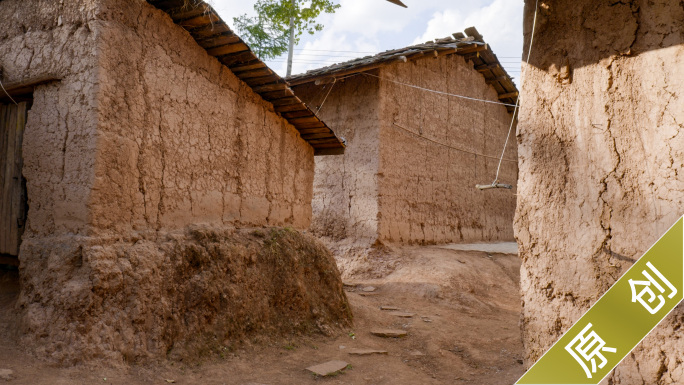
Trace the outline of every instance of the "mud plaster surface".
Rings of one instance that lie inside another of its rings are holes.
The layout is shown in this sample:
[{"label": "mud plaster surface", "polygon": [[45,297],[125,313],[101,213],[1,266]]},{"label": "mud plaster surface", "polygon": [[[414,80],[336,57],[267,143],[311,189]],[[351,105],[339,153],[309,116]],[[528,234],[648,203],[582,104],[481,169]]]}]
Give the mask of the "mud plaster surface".
[{"label": "mud plaster surface", "polygon": [[[474,185],[491,183],[496,173],[497,160],[472,154],[481,154],[498,157],[503,147],[511,118],[504,107],[429,93],[366,75],[358,75],[330,85],[322,86],[307,85],[296,87],[296,92],[311,105],[317,106],[325,101],[320,114],[347,142],[346,155],[317,158],[313,205],[314,217],[311,230],[334,239],[354,238],[364,241],[382,240],[407,243],[434,243],[513,240],[512,224],[516,190],[491,190],[480,193]],[[498,100],[495,90],[486,84],[483,77],[458,55],[386,66],[372,73],[376,76],[431,89],[487,100]],[[499,181],[516,185],[517,163],[504,161]],[[512,137],[507,148],[505,158],[516,160],[516,144]]]},{"label": "mud plaster surface", "polygon": [[[523,335],[528,367],[593,304],[683,213],[684,191],[684,67],[684,5],[675,1],[627,1],[615,3],[606,1],[542,1],[532,58],[523,68],[522,108],[518,133],[520,164],[519,195],[515,227],[522,260],[521,286],[523,295]],[[682,328],[684,313],[678,307],[625,360],[604,383],[611,384],[684,384]],[[526,35],[529,42],[534,3],[526,1]]]},{"label": "mud plaster surface", "polygon": [[[339,293],[333,261],[311,241],[302,241],[302,248],[292,251],[281,261],[262,259],[258,241],[240,236],[211,246],[185,235],[189,225],[203,224],[219,234],[231,226],[285,226],[303,229],[310,225],[314,151],[273,109],[200,47],[164,13],[140,0],[0,1],[0,19],[11,21],[0,26],[1,63],[7,83],[27,80],[48,75],[61,80],[36,87],[24,138],[24,168],[29,198],[28,222],[20,253],[22,291],[17,312],[21,312],[25,347],[65,364],[97,358],[114,362],[159,358],[177,351],[180,356],[200,354],[211,334],[223,327],[227,335],[213,334],[214,341],[236,341],[248,333],[324,329],[349,315],[326,311],[330,305],[338,309],[347,302]],[[273,270],[275,261],[299,272]],[[291,294],[288,300],[277,299],[282,292]],[[187,341],[198,335],[198,347]],[[298,266],[298,260],[309,261],[307,266]],[[305,293],[315,285],[314,294]]]},{"label": "mud plaster surface", "polygon": [[[31,242],[26,248],[34,258],[32,264],[22,266],[22,289],[18,305],[24,312],[22,341],[38,356],[61,364],[72,364],[84,361],[102,361],[108,364],[146,362],[162,359],[192,360],[234,348],[245,341],[261,341],[299,333],[328,333],[351,322],[351,314],[334,259],[328,250],[314,238],[292,230],[275,228],[244,230],[197,226],[160,236],[158,232],[138,239],[116,240],[88,237],[69,237],[55,245],[54,239]],[[48,287],[50,291],[36,290]]]},{"label": "mud plaster surface", "polygon": [[312,204],[314,215],[311,228],[316,233],[336,239],[351,238],[371,243],[377,238],[378,220],[378,171],[379,131],[377,120],[379,106],[378,81],[364,76],[357,76],[323,87],[308,85],[295,87],[295,93],[315,109],[322,105],[319,114],[329,126],[333,127],[338,136],[344,137],[348,143],[344,155],[317,157],[315,166],[314,193]]}]

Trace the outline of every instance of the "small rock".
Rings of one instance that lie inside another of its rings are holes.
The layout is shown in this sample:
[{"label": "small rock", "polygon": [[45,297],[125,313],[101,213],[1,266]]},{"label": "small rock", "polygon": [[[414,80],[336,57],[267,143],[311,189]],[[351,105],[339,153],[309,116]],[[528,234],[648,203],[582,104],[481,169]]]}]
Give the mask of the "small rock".
[{"label": "small rock", "polygon": [[362,289],[363,292],[375,292],[376,290],[376,288],[372,286],[367,286]]},{"label": "small rock", "polygon": [[317,375],[322,376],[326,376],[331,375],[344,369],[348,366],[347,362],[335,360],[305,368],[309,371]]},{"label": "small rock", "polygon": [[346,348],[347,347],[343,345],[339,345],[339,349],[342,350]]},{"label": "small rock", "polygon": [[365,349],[352,349],[347,353],[351,355],[366,356],[376,354],[387,355],[388,353],[389,352],[383,350]]},{"label": "small rock", "polygon": [[0,369],[0,380],[11,381],[14,377],[14,371],[10,369]]},{"label": "small rock", "polygon": [[392,312],[391,315],[396,316],[402,318],[411,318],[416,315],[414,314],[416,313],[400,312]]},{"label": "small rock", "polygon": [[422,321],[427,322],[432,322],[432,320],[430,318],[425,316],[421,316]]},{"label": "small rock", "polygon": [[392,306],[381,306],[380,308],[381,310],[385,310],[392,311],[399,310],[399,308]]},{"label": "small rock", "polygon": [[377,329],[375,330],[371,330],[371,334],[372,334],[376,336],[388,338],[399,338],[407,336],[407,332],[403,330],[393,329]]},{"label": "small rock", "polygon": [[425,356],[425,354],[419,351],[414,351],[409,354],[412,356]]},{"label": "small rock", "polygon": [[13,374],[14,374],[13,370],[7,369],[0,369],[0,379],[1,379],[5,381],[11,381],[13,378]]},{"label": "small rock", "polygon": [[376,296],[380,293],[370,292],[360,292],[362,293],[357,293],[361,296],[368,297],[372,296]]}]

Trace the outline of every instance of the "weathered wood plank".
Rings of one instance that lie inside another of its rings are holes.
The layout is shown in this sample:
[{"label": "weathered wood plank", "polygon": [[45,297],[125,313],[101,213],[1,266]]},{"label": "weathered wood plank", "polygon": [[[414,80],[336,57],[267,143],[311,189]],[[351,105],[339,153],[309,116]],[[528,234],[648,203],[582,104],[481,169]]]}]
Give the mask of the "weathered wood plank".
[{"label": "weathered wood plank", "polygon": [[226,55],[219,57],[219,61],[228,67],[237,64],[245,64],[253,61],[257,59],[253,52],[249,51],[239,53]]},{"label": "weathered wood plank", "polygon": [[24,210],[24,204],[25,194],[23,190],[22,176],[23,160],[22,153],[23,155],[23,137],[25,126],[27,110],[27,102],[21,102],[17,107],[15,131],[15,148],[13,161],[14,165],[12,179],[12,199],[10,221],[11,232],[10,233],[10,248],[15,250],[14,255],[18,255],[21,238],[23,231],[23,225],[25,221]]},{"label": "weathered wood plank", "polygon": [[282,106],[284,106],[294,104],[300,104],[302,103],[300,99],[296,97],[292,96],[294,97],[288,97],[280,99],[277,99],[270,101],[275,107]]},{"label": "weathered wood plank", "polygon": [[321,128],[327,128],[329,133],[331,131],[320,121],[316,122],[295,124],[295,128],[296,127],[300,130],[306,129]]},{"label": "weathered wood plank", "polygon": [[476,66],[475,65],[474,69],[479,72],[483,72],[489,70],[500,68],[500,64],[496,63],[492,63],[494,64],[487,64]]},{"label": "weathered wood plank", "polygon": [[260,94],[264,99],[269,101],[272,100],[280,99],[289,97],[293,97],[295,96],[293,92],[289,89],[281,89],[283,90],[278,90],[270,92]]},{"label": "weathered wood plank", "polygon": [[325,128],[321,128],[303,129],[298,129],[298,130],[302,135],[306,134],[325,133],[330,133],[330,129],[326,127]]},{"label": "weathered wood plank", "polygon": [[513,92],[502,94],[501,93],[498,97],[498,99],[514,98],[518,96],[518,92],[516,91],[517,92]]},{"label": "weathered wood plank", "polygon": [[268,68],[264,62],[258,61],[258,62],[247,64],[243,64],[235,65],[228,68],[230,68],[232,72],[237,73],[247,71],[249,71],[257,69]]},{"label": "weathered wood plank", "polygon": [[3,215],[5,203],[4,195],[6,178],[6,171],[4,166],[7,164],[7,134],[8,136],[7,123],[9,110],[9,106],[4,104],[0,104],[0,200],[0,253],[6,253],[9,251],[5,244],[4,235],[8,230],[7,228],[7,224]]},{"label": "weathered wood plank", "polygon": [[207,53],[212,56],[220,56],[239,52],[248,51],[249,47],[243,43],[234,43],[216,47],[211,49],[207,50]]},{"label": "weathered wood plank", "polygon": [[220,35],[198,40],[198,44],[204,48],[209,49],[224,45],[237,43],[241,41],[238,36],[231,32],[226,32]]},{"label": "weathered wood plank", "polygon": [[301,110],[303,111],[298,111],[285,113],[281,114],[283,118],[290,120],[290,119],[304,117],[313,117],[314,115],[311,111],[307,110]]},{"label": "weathered wood plank", "polygon": [[274,106],[274,107],[276,111],[281,113],[285,112],[302,111],[308,111],[304,104],[292,104],[290,105]]},{"label": "weathered wood plank", "polygon": [[329,133],[316,133],[314,134],[302,134],[301,137],[306,140],[321,139],[334,137],[335,136]]},{"label": "weathered wood plank", "polygon": [[217,16],[212,13],[202,13],[201,15],[187,19],[177,21],[177,24],[181,26],[186,29],[197,28],[213,24],[219,20]]},{"label": "weathered wood plank", "polygon": [[19,266],[19,259],[17,258],[6,256],[2,255],[4,256],[0,256],[0,264],[3,264],[13,266]]},{"label": "weathered wood plank", "polygon": [[254,91],[258,93],[274,91],[279,90],[286,89],[290,88],[284,83],[273,83],[271,84],[267,84],[265,85],[252,87]]},{"label": "weathered wood plank", "polygon": [[4,175],[4,179],[2,189],[2,205],[0,213],[0,220],[1,224],[0,231],[0,253],[10,254],[14,255],[16,251],[14,249],[14,242],[12,242],[12,232],[11,215],[12,203],[13,177],[15,150],[15,129],[17,122],[16,105],[8,105],[9,112],[4,119],[4,134],[6,137],[6,142],[2,158],[3,162],[2,166]]},{"label": "weathered wood plank", "polygon": [[278,81],[280,78],[277,74],[273,74],[273,75],[262,77],[244,79],[244,80],[248,85],[253,86],[258,86],[270,83],[274,83]]},{"label": "weathered wood plank", "polygon": [[291,123],[296,125],[308,123],[320,123],[320,119],[314,116],[309,116],[311,117],[290,118],[289,120]]},{"label": "weathered wood plank", "polygon": [[258,69],[250,71],[235,73],[238,78],[242,79],[246,79],[267,76],[274,74],[272,73],[274,72],[267,68],[261,68],[263,69]]}]

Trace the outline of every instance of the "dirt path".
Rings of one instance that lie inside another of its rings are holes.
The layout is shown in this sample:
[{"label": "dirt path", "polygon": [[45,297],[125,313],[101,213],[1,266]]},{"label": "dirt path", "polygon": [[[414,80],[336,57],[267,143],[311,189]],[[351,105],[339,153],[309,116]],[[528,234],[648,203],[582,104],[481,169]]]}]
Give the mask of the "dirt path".
[{"label": "dirt path", "polygon": [[[21,353],[8,333],[8,317],[0,317],[3,328],[0,338],[0,369],[12,369],[12,384],[168,384],[171,379],[177,384],[486,384],[511,384],[522,374],[521,353],[522,348],[518,324],[520,308],[518,280],[519,261],[516,255],[453,250],[436,247],[403,247],[394,249],[381,263],[394,266],[385,276],[377,278],[346,277],[348,295],[355,317],[355,327],[330,337],[293,337],[267,346],[256,344],[223,353],[200,364],[178,363],[152,367],[134,367],[123,370],[98,367],[59,369]],[[341,360],[351,364],[347,369],[332,377],[318,378],[306,371],[306,367],[331,360]],[[408,336],[401,338],[384,338],[372,336],[371,329],[388,328],[408,331]],[[5,284],[0,305],[4,314],[11,306],[11,287]],[[352,356],[348,352],[361,348],[382,350],[388,353],[368,356]],[[393,310],[380,310],[384,305],[412,315],[408,318],[399,317]],[[366,271],[373,271],[372,261],[368,264]]]}]

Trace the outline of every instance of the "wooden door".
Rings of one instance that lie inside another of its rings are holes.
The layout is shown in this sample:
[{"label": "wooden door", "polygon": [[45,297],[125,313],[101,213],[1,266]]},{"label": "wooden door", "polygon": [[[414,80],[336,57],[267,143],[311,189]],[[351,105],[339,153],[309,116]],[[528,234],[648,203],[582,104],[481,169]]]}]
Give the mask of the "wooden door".
[{"label": "wooden door", "polygon": [[12,256],[18,256],[20,242],[26,221],[27,205],[26,182],[22,175],[23,162],[22,153],[22,143],[28,107],[26,102],[16,104],[0,104],[0,216],[0,263],[10,264]]}]

